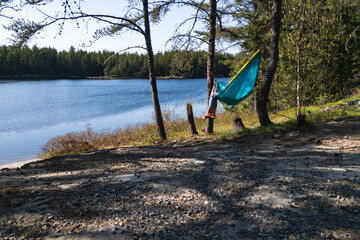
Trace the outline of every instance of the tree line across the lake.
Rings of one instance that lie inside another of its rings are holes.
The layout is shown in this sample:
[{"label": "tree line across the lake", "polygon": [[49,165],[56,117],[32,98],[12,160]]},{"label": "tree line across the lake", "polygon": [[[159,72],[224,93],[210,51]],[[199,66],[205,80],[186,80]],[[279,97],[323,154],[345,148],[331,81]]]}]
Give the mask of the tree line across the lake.
[{"label": "tree line across the lake", "polygon": [[[128,53],[115,54],[111,51],[91,52],[76,50],[73,46],[67,51],[58,51],[53,48],[39,48],[35,46],[31,48],[27,47],[19,48],[8,46],[0,46],[0,78],[10,78],[43,77],[47,78],[68,77],[90,77],[110,76],[124,78],[148,78],[147,59],[146,54]],[[154,57],[157,76],[170,77],[201,78],[206,78],[206,69],[207,55],[206,51],[168,51],[156,53]],[[235,55],[224,53],[226,54],[216,54],[216,70],[214,74],[217,76],[229,76],[232,70],[232,65],[234,65]]]}]

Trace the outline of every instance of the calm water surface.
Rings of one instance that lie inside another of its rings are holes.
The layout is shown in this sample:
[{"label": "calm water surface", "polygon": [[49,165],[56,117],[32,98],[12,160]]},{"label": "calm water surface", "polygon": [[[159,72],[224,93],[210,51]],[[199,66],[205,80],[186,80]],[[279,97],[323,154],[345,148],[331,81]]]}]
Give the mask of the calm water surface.
[{"label": "calm water surface", "polygon": [[[149,80],[61,80],[39,81],[0,81],[0,165],[37,158],[36,153],[40,152],[40,147],[53,137],[72,131],[84,130],[90,124],[95,130],[112,129],[140,122],[152,122],[153,108]],[[159,97],[162,108],[174,109],[177,115],[186,117],[186,103],[193,103],[194,115],[199,116],[206,111],[206,79],[190,79],[188,80],[158,80]]]}]

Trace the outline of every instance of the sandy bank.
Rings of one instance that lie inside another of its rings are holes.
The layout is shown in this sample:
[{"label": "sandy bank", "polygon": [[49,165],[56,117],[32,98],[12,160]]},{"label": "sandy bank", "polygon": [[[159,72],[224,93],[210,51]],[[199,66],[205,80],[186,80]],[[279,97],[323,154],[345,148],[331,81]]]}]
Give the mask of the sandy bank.
[{"label": "sandy bank", "polygon": [[16,168],[20,168],[26,164],[38,161],[41,159],[30,159],[32,160],[21,161],[19,162],[11,163],[0,165],[0,170],[6,168],[12,169]]}]

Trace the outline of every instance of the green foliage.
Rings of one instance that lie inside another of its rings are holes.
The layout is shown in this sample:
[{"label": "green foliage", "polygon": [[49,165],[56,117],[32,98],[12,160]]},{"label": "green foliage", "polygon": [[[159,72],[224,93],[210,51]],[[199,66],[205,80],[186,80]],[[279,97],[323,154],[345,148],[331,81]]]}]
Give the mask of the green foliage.
[{"label": "green foliage", "polygon": [[360,119],[360,112],[359,107],[354,106],[351,106],[343,108],[339,108],[332,110],[328,110],[318,109],[311,114],[308,118],[308,120],[314,122],[318,122],[330,120],[337,120],[346,118],[350,117],[354,117]]},{"label": "green foliage", "polygon": [[294,87],[299,80],[299,88],[300,98],[303,105],[308,105],[316,102],[321,103],[329,101],[338,98],[343,95],[342,83],[344,74],[339,68],[343,60],[341,48],[341,43],[345,35],[344,34],[341,11],[342,7],[339,1],[327,1],[321,2],[313,0],[300,1],[286,0],[284,3],[283,15],[283,33],[281,43],[280,55],[282,56],[279,74],[285,76],[281,78],[278,76],[275,87],[285,86],[289,87],[292,86],[293,91],[285,96],[289,105],[293,105],[296,98],[296,94]]},{"label": "green foliage", "polygon": [[[297,86],[297,79],[299,79],[299,89],[301,105],[306,106],[317,103],[324,103],[342,98],[352,92],[360,83],[360,49],[358,40],[356,36],[360,30],[360,1],[348,1],[326,0],[322,1],[312,0],[283,0],[282,23],[280,41],[280,58],[277,73],[273,82],[269,98],[272,108],[280,110],[296,106]],[[271,32],[266,29],[270,21],[271,1],[255,1],[237,1],[238,13],[236,17],[239,23],[238,31],[244,52],[239,54],[240,58],[244,53],[253,52],[259,48],[261,43],[265,43],[258,84],[262,81],[262,74],[268,58],[268,51],[269,39]]]},{"label": "green foliage", "polygon": [[12,43],[14,46],[21,47],[29,40],[38,32],[43,29],[43,25],[39,24],[35,22],[23,19],[18,19],[13,21],[13,23],[9,26],[5,27],[5,30],[6,29],[13,32],[12,37]]}]

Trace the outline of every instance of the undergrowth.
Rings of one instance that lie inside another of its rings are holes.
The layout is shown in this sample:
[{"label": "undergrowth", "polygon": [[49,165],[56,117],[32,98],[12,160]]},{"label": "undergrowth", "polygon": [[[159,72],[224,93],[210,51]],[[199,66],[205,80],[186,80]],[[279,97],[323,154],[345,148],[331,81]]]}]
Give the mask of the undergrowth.
[{"label": "undergrowth", "polygon": [[[114,131],[106,131],[96,132],[90,127],[83,131],[76,132],[72,132],[51,139],[42,147],[42,151],[38,156],[42,158],[47,158],[61,155],[90,152],[97,150],[126,146],[152,145],[160,141],[157,132],[157,128],[155,124],[147,123],[130,125],[123,128],[119,128]],[[257,114],[253,111],[241,109],[239,110],[224,111],[219,113],[214,123],[214,134],[210,136],[216,139],[232,139],[245,134],[262,134],[268,132],[279,132],[291,130],[296,128],[296,109],[294,108],[275,113],[270,114],[271,121],[275,124],[265,127],[259,127]],[[305,127],[312,126],[313,123],[321,121],[341,119],[347,117],[354,117],[360,119],[360,110],[359,106],[336,107],[349,101],[360,99],[360,92],[354,96],[331,104],[327,104],[319,106],[311,106],[306,108],[306,122]],[[189,136],[187,119],[176,116],[173,110],[165,109],[163,115],[168,141],[190,137]],[[246,128],[239,132],[232,131],[234,117],[241,117]],[[204,135],[206,121],[201,118],[195,118],[195,122],[199,135]]]}]

